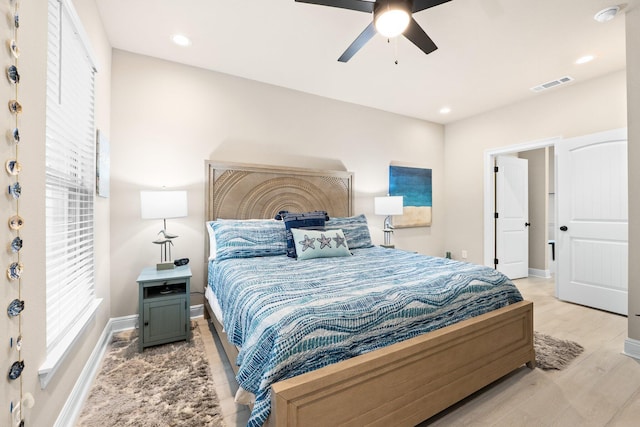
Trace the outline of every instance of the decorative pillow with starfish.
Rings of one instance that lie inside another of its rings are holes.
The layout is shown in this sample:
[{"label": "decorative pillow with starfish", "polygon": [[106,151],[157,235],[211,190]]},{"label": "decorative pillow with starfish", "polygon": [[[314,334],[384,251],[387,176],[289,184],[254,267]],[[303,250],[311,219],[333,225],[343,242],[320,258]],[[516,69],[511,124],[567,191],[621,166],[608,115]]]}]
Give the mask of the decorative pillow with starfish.
[{"label": "decorative pillow with starfish", "polygon": [[315,258],[338,257],[350,256],[351,254],[344,234],[341,229],[336,229],[324,231],[304,229],[295,229],[291,229],[294,240],[298,259],[303,260]]}]

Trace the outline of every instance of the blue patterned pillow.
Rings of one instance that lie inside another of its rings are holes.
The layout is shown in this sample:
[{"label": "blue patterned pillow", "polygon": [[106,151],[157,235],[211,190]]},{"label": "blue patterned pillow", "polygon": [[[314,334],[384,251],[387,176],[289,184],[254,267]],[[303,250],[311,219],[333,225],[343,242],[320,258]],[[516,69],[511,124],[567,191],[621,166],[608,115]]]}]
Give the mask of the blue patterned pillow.
[{"label": "blue patterned pillow", "polygon": [[286,211],[280,211],[276,217],[276,219],[282,218],[286,230],[287,250],[287,256],[295,258],[297,256],[295,243],[291,231],[292,228],[319,230],[324,230],[325,222],[329,218],[326,211],[317,211],[301,213],[294,213]]},{"label": "blue patterned pillow", "polygon": [[355,216],[349,217],[333,217],[325,223],[325,230],[341,229],[343,231],[348,243],[350,249],[366,248],[373,247],[365,214]]},{"label": "blue patterned pillow", "polygon": [[323,231],[304,229],[294,229],[291,230],[295,243],[297,258],[301,260],[316,258],[337,257],[351,256],[343,231],[338,229],[329,231]]},{"label": "blue patterned pillow", "polygon": [[205,226],[208,232],[209,240],[209,254],[208,261],[215,260],[216,256],[216,244],[215,233],[213,229],[213,225],[214,221],[209,221],[205,223]]},{"label": "blue patterned pillow", "polygon": [[232,258],[243,258],[282,255],[286,254],[286,238],[284,225],[281,221],[269,220],[217,220],[212,223],[216,242],[216,260],[222,260]]}]

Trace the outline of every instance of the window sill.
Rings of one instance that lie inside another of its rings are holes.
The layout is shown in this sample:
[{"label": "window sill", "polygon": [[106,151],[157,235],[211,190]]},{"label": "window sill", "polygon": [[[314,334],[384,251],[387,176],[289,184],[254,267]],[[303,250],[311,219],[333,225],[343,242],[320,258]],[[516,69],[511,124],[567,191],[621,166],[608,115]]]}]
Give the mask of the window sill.
[{"label": "window sill", "polygon": [[38,373],[41,389],[45,389],[62,363],[71,352],[76,343],[89,323],[94,317],[98,308],[102,302],[102,299],[94,299],[92,304],[66,335],[64,339],[49,352],[45,361],[39,369]]}]

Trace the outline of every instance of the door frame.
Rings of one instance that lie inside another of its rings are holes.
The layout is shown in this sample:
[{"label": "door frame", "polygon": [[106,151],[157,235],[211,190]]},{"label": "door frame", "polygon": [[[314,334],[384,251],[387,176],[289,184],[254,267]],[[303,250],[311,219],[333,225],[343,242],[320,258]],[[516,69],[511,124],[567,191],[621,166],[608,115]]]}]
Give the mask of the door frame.
[{"label": "door frame", "polygon": [[[495,242],[494,208],[495,204],[494,170],[495,158],[500,155],[511,154],[553,146],[557,143],[562,140],[562,136],[556,136],[502,147],[498,148],[485,150],[484,155],[484,261],[484,265],[493,267]],[[556,206],[559,195],[556,193]]]}]

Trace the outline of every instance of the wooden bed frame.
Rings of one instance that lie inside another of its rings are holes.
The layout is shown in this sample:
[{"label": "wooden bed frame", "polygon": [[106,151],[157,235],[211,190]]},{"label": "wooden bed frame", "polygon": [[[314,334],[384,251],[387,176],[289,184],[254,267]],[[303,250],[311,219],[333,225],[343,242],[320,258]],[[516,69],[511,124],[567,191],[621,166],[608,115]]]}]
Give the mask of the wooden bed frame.
[{"label": "wooden bed frame", "polygon": [[[476,317],[342,362],[272,384],[271,415],[267,424],[275,426],[336,426],[341,425],[414,426],[525,364],[530,368],[535,368],[535,355],[533,345],[533,304],[527,300]],[[208,180],[207,193],[207,221],[219,218],[269,218],[284,207],[296,206],[295,211],[326,209],[314,203],[329,203],[317,195],[317,183],[322,183],[323,191],[331,200],[329,215],[348,216],[352,214],[352,174],[340,171],[325,171],[206,162]],[[228,340],[210,305],[205,303],[233,370],[237,373],[237,350]],[[269,192],[269,198],[257,197],[253,190],[247,191],[247,187]],[[285,182],[284,199],[279,199],[277,187]],[[222,204],[234,206],[235,211],[227,212]],[[343,194],[343,203],[336,203],[336,194]],[[248,175],[251,184],[233,184],[246,180]],[[269,208],[264,207],[263,200],[269,200]],[[305,193],[306,189],[313,192],[313,198]],[[291,193],[286,188],[297,189]],[[240,192],[232,190],[235,185]]]}]

